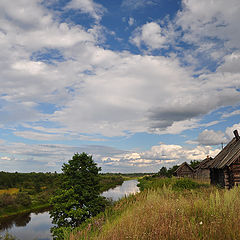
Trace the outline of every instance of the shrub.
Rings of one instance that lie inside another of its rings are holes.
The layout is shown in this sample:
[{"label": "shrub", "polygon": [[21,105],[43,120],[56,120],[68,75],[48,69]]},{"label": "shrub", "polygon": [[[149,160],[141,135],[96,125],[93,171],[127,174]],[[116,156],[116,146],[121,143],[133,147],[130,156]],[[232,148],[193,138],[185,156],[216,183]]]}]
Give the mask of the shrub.
[{"label": "shrub", "polygon": [[0,195],[0,207],[7,207],[14,204],[15,202],[15,200],[13,196],[7,193],[3,193],[5,194]]},{"label": "shrub", "polygon": [[172,188],[174,189],[172,190],[189,190],[198,188],[202,186],[202,185],[198,183],[191,180],[191,179],[184,178],[182,179],[177,179],[177,181],[173,184]]},{"label": "shrub", "polygon": [[20,192],[16,194],[16,203],[18,204],[26,207],[31,205],[31,200],[30,196],[26,193],[22,192]]}]

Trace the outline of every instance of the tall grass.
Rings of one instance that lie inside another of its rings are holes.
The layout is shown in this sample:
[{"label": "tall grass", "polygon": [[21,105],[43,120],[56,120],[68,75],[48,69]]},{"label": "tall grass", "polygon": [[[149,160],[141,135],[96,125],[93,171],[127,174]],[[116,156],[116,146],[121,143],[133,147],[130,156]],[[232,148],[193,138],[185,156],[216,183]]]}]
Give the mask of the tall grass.
[{"label": "tall grass", "polygon": [[17,188],[10,188],[8,189],[0,189],[0,195],[5,193],[8,194],[15,194],[19,192],[19,189]]},{"label": "tall grass", "polygon": [[141,193],[123,199],[117,203],[114,207],[109,209],[105,212],[72,232],[67,232],[65,238],[70,240],[83,239],[110,240],[143,239],[149,240],[166,239],[172,240],[183,239],[216,239],[221,240],[240,239],[240,188],[236,188],[229,190],[219,190],[213,187],[194,187],[194,189],[188,190],[176,191],[173,186],[177,182],[170,184],[155,188],[147,188]]}]

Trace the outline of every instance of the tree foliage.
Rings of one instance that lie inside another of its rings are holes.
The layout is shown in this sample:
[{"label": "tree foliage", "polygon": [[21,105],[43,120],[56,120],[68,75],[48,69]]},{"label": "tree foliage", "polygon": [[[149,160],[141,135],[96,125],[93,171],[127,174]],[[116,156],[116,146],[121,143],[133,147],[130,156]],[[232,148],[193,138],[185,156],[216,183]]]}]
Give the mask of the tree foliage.
[{"label": "tree foliage", "polygon": [[89,218],[96,215],[100,212],[104,210],[105,206],[105,199],[99,195],[100,193],[100,188],[99,184],[100,178],[99,172],[101,169],[94,162],[91,155],[90,156],[85,153],[80,154],[76,153],[68,163],[63,164],[62,169],[63,172],[60,187],[50,201],[53,206],[53,208],[50,212],[54,224],[58,225],[52,228],[52,232],[54,236],[60,238],[59,233],[63,228],[68,227],[75,227],[79,225],[84,221]]},{"label": "tree foliage", "polygon": [[190,162],[190,166],[194,169],[196,169],[201,162],[202,161],[195,160],[191,160]]},{"label": "tree foliage", "polygon": [[153,175],[153,177],[172,177],[174,173],[178,167],[178,165],[174,165],[173,167],[168,169],[168,171],[166,167],[162,167],[157,174]]}]

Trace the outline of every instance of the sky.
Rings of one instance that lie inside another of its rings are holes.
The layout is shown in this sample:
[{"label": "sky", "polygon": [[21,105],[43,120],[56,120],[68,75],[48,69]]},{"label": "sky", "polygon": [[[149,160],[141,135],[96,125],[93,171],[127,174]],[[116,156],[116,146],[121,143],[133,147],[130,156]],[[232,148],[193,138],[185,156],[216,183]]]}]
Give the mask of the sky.
[{"label": "sky", "polygon": [[21,172],[60,172],[62,164],[68,161],[76,153],[86,152],[91,155],[103,172],[157,172],[163,166],[168,168],[185,161],[202,160],[208,155],[212,157],[216,156],[220,149],[233,138],[233,129],[240,129],[240,0],[234,0],[93,0],[20,0],[16,1],[0,0],[0,167],[0,171]]}]

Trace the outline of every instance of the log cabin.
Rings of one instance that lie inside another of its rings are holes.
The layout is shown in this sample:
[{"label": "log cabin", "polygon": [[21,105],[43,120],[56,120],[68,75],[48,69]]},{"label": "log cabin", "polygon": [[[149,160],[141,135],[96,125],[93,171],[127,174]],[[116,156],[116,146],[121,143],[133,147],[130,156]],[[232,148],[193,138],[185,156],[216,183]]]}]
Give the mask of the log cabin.
[{"label": "log cabin", "polygon": [[193,178],[194,174],[194,169],[186,162],[183,163],[178,167],[174,173],[174,176],[181,177],[186,177]]},{"label": "log cabin", "polygon": [[210,179],[210,170],[209,168],[213,161],[212,162],[213,158],[208,156],[204,159],[204,160],[200,162],[196,169],[194,174],[194,178],[199,179],[211,180]]},{"label": "log cabin", "polygon": [[234,133],[235,137],[225,146],[213,160],[211,165],[210,166],[210,172],[211,184],[217,185],[221,187],[230,189],[231,188],[237,185],[240,185],[240,138],[237,130],[235,130]]}]

